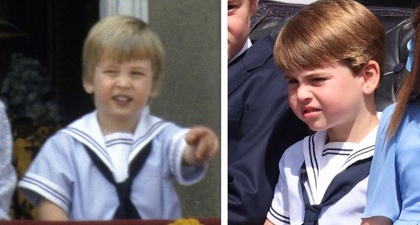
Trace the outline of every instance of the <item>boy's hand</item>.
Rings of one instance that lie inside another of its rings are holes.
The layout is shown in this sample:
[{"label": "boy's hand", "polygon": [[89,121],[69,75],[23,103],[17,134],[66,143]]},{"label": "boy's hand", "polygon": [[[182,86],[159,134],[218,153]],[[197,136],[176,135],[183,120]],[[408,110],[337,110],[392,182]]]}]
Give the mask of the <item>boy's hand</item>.
[{"label": "boy's hand", "polygon": [[219,144],[218,139],[216,135],[213,131],[206,127],[200,126],[192,127],[185,137],[185,140],[188,145],[183,154],[183,163],[194,166],[196,166],[208,161],[215,156],[219,148]]}]

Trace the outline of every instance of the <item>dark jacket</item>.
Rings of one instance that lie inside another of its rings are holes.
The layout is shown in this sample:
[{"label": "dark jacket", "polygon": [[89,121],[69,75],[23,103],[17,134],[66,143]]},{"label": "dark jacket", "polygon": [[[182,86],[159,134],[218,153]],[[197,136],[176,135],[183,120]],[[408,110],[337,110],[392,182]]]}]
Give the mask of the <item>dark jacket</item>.
[{"label": "dark jacket", "polygon": [[274,42],[271,37],[267,36],[254,43],[246,52],[229,64],[228,73],[228,218],[229,224],[262,224],[265,219],[273,197],[274,187],[278,179],[278,162],[285,149],[308,134],[308,127],[294,115],[289,106],[288,99],[288,86],[283,74],[276,66],[273,60],[273,53]]}]

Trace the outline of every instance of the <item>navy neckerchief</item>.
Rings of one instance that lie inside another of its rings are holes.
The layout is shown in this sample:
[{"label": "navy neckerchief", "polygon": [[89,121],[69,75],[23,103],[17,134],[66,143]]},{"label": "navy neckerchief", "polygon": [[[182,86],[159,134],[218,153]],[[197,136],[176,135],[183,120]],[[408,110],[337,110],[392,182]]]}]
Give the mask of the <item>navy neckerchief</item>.
[{"label": "navy neckerchief", "polygon": [[326,191],[320,204],[315,204],[311,205],[304,184],[308,179],[305,164],[305,162],[302,164],[300,176],[300,182],[302,190],[305,207],[305,212],[304,221],[303,225],[317,225],[319,217],[323,207],[334,204],[349,192],[361,181],[366,178],[369,174],[372,157],[370,157],[365,159],[358,161],[351,165],[343,171],[336,175],[328,187]]},{"label": "navy neckerchief", "polygon": [[100,171],[107,180],[115,186],[118,195],[119,201],[119,205],[114,215],[113,219],[141,219],[141,217],[137,211],[130,198],[132,183],[133,179],[135,178],[142,168],[147,158],[151,151],[152,147],[152,142],[149,142],[135,157],[131,162],[129,166],[129,175],[127,179],[122,182],[117,183],[114,178],[112,172],[96,154],[90,148],[85,145],[85,147],[91,159],[94,164]]}]

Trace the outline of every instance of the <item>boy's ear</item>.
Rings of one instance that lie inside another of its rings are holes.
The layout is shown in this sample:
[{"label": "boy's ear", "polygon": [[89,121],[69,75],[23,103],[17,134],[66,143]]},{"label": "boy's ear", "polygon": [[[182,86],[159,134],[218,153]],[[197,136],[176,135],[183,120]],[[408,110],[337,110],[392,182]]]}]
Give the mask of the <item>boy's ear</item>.
[{"label": "boy's ear", "polygon": [[249,1],[250,5],[250,17],[254,16],[255,15],[257,11],[258,3],[260,1],[256,0],[249,0],[250,2]]},{"label": "boy's ear", "polygon": [[154,98],[158,95],[158,91],[157,88],[153,88],[151,91],[150,96],[150,98]]},{"label": "boy's ear", "polygon": [[369,61],[368,61],[364,68],[361,75],[363,76],[364,86],[364,93],[366,94],[370,94],[374,93],[377,88],[378,88],[380,80],[380,69],[379,65],[376,61],[372,60],[371,60]]},{"label": "boy's ear", "polygon": [[94,87],[92,82],[91,81],[83,80],[83,86],[85,90],[88,94],[93,94],[94,90]]},{"label": "boy's ear", "polygon": [[151,90],[149,96],[150,98],[154,98],[158,96],[157,95],[159,94],[159,92],[160,85],[157,80],[153,79],[151,86]]}]

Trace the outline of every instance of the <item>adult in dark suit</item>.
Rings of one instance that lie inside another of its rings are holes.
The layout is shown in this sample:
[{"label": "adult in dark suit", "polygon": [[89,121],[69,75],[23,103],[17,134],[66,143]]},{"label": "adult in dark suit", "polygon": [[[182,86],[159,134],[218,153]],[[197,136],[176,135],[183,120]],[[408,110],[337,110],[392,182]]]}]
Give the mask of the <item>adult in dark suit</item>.
[{"label": "adult in dark suit", "polygon": [[229,36],[228,57],[229,61],[228,68],[228,211],[228,224],[263,224],[273,197],[274,187],[278,178],[278,163],[281,155],[285,149],[308,134],[308,127],[297,119],[289,107],[288,100],[288,89],[284,74],[274,65],[273,54],[274,40],[268,36],[252,43],[248,37],[250,17],[255,12],[258,2],[257,0],[235,0],[229,1],[228,14],[228,30]]}]

